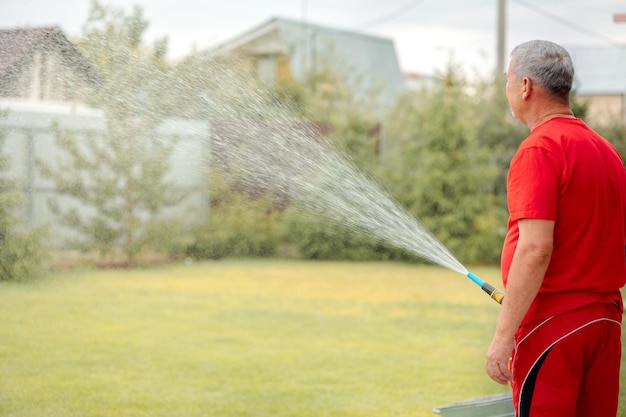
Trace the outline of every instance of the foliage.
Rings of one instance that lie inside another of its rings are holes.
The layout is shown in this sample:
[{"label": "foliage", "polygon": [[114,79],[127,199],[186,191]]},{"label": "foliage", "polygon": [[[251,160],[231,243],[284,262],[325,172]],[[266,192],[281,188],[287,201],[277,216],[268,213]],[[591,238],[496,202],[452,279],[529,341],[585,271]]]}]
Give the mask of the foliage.
[{"label": "foliage", "polygon": [[130,138],[131,132],[112,134],[109,130],[103,134],[91,131],[80,136],[54,125],[55,138],[64,155],[53,164],[38,160],[38,166],[42,175],[53,182],[58,194],[72,200],[75,204],[66,201],[63,205],[56,196],[49,200],[49,207],[57,216],[60,224],[76,231],[78,236],[72,243],[83,250],[98,249],[102,257],[108,254],[121,243],[128,265],[133,265],[135,256],[145,244],[142,238],[144,225],[165,206],[177,204],[186,194],[165,179],[168,168],[167,158],[175,143],[166,141],[134,140]]},{"label": "foliage", "polygon": [[[47,236],[45,228],[36,228],[26,229],[22,218],[16,213],[23,205],[23,196],[16,188],[15,181],[6,175],[9,165],[9,161],[6,155],[0,151],[0,281],[23,281],[34,277],[39,274],[43,262],[47,256],[47,252],[44,247],[44,241]],[[6,131],[0,131],[0,150],[4,147]]]},{"label": "foliage", "polygon": [[[499,261],[502,241],[506,231],[506,176],[510,159],[527,132],[524,126],[512,118],[500,80],[485,79],[469,82],[455,64],[451,63],[439,81],[418,92],[411,92],[402,97],[392,115],[383,121],[384,143],[380,128],[375,137],[371,137],[372,128],[381,120],[372,109],[372,104],[356,99],[338,74],[326,72],[312,74],[302,85],[289,80],[278,83],[279,96],[301,110],[304,116],[324,126],[334,143],[368,173],[377,172],[396,198],[465,263],[495,263]],[[287,216],[286,225],[290,239],[304,257],[327,259],[376,259],[382,257],[407,258],[379,248],[373,242],[363,239],[339,227],[305,217]]]},{"label": "foliage", "polygon": [[[317,56],[319,70],[309,73],[303,82],[296,82],[291,79],[280,79],[277,85],[277,93],[281,100],[289,106],[301,113],[302,117],[317,124],[330,143],[362,170],[369,174],[378,170],[381,144],[381,123],[385,108],[382,104],[376,87],[367,88],[367,93],[358,95],[355,91],[364,91],[362,80],[336,62],[325,62],[331,57]],[[297,249],[298,255],[307,259],[358,260],[376,260],[409,257],[397,250],[385,247],[375,240],[362,234],[346,228],[324,217],[315,217],[308,213],[303,213],[297,209],[287,210],[284,227],[286,241]]]},{"label": "foliage", "polygon": [[348,76],[340,68],[333,71],[327,70],[311,73],[300,85],[290,80],[280,80],[277,86],[279,97],[292,107],[300,111],[303,117],[320,125],[322,131],[326,134],[336,147],[350,155],[357,165],[366,170],[375,170],[378,161],[380,138],[381,107],[377,91],[373,88],[364,96],[355,96],[355,85],[359,85],[359,80],[353,80],[351,84],[346,81]]},{"label": "foliage", "polygon": [[477,110],[474,116],[474,123],[478,145],[488,150],[489,159],[495,166],[497,171],[490,191],[496,196],[498,206],[506,208],[506,178],[510,161],[522,140],[528,135],[528,128],[515,119],[512,114],[504,92],[504,79],[496,78],[495,80],[489,79],[478,81],[476,88],[476,101],[474,105]]},{"label": "foliage", "polygon": [[145,240],[147,243],[147,247],[157,254],[167,256],[170,261],[180,261],[188,259],[188,248],[194,246],[194,230],[203,225],[201,220],[204,216],[201,214],[189,213],[190,221],[180,216],[171,217],[160,219],[150,222],[145,225]]},{"label": "foliage", "polygon": [[[122,12],[105,8],[94,1],[90,16],[78,45],[97,66],[102,74],[102,80],[85,99],[104,111],[106,125],[103,131],[91,130],[80,136],[58,126],[53,127],[56,141],[64,154],[54,163],[39,162],[41,173],[52,181],[56,188],[57,193],[77,203],[74,207],[59,204],[59,198],[50,199],[50,209],[59,216],[61,224],[75,230],[82,249],[98,249],[103,257],[116,246],[121,245],[128,265],[133,265],[137,254],[145,244],[144,226],[162,209],[179,203],[188,193],[166,179],[169,165],[168,159],[177,141],[176,137],[157,133],[158,127],[170,110],[166,95],[172,93],[166,89],[172,78],[163,57],[164,41],[159,44],[160,49],[151,51],[142,47],[141,39],[147,27],[140,8],[135,8],[133,16],[125,16]],[[91,215],[84,210],[78,211],[79,207],[91,209]]]},{"label": "foliage", "polygon": [[276,254],[279,244],[279,226],[282,214],[273,208],[273,201],[266,196],[252,196],[237,190],[233,184],[225,180],[218,172],[214,172],[211,177],[211,204],[207,222],[196,225],[191,232],[192,239],[185,250],[185,256],[197,259],[218,259],[226,257],[271,257]]},{"label": "foliage", "polygon": [[[196,117],[201,116],[207,109],[207,103],[212,106],[209,110],[216,123],[216,130],[238,128],[242,117],[248,117],[271,126],[275,119],[283,124],[285,117],[303,118],[316,124],[329,138],[332,143],[346,153],[360,166],[374,168],[376,161],[376,136],[370,133],[377,125],[377,120],[372,111],[367,109],[364,102],[355,100],[341,74],[325,71],[312,74],[303,82],[299,83],[292,80],[282,80],[275,86],[262,84],[250,78],[244,62],[232,56],[219,56],[206,63],[192,57],[182,62],[177,69],[185,85],[195,85],[195,94],[200,91],[209,99],[195,107]],[[236,173],[229,172],[231,183],[221,187],[215,184],[220,182],[212,179],[210,222],[194,230],[194,244],[189,253],[195,257],[220,258],[226,256],[272,256],[278,252],[278,248],[286,246],[305,247],[311,243],[303,229],[293,227],[308,227],[303,224],[283,219],[281,213],[290,203],[284,196],[263,194],[264,189],[256,189],[245,181],[239,185]],[[334,259],[354,251],[362,241],[352,240],[345,251],[330,250],[320,254],[305,250],[301,255],[308,257],[324,258],[329,256]],[[345,239],[336,240],[337,247],[347,243]],[[284,233],[278,233],[279,227]]]},{"label": "foliage", "polygon": [[611,123],[607,125],[603,126],[596,127],[596,129],[599,133],[613,144],[622,156],[622,159],[626,158],[626,123],[620,120],[616,120]]},{"label": "foliage", "polygon": [[398,250],[389,248],[372,238],[336,223],[325,217],[316,217],[308,213],[303,213],[295,208],[287,211],[285,221],[286,240],[296,247],[298,255],[306,259],[323,260],[349,260],[356,261],[402,259],[410,258]]},{"label": "foliage", "polygon": [[247,100],[255,100],[254,93],[260,91],[261,86],[247,71],[246,63],[239,57],[232,55],[220,55],[207,59],[199,55],[191,55],[178,62],[171,70],[171,84],[167,88],[171,91],[167,98],[169,105],[169,111],[172,116],[196,119],[208,120],[212,123],[221,122],[223,118],[237,118],[237,112],[251,112],[245,107],[254,104]]},{"label": "foliage", "polygon": [[472,91],[468,82],[454,65],[450,64],[436,85],[416,93],[410,93],[403,99],[389,122],[388,136],[394,138],[387,161],[390,165],[387,169],[390,186],[399,200],[413,213],[464,263],[497,261],[504,232],[505,209],[497,204],[493,188],[499,170],[491,157],[491,151],[479,141],[477,127],[479,100],[483,96]]},{"label": "foliage", "polygon": [[271,257],[275,255],[278,245],[274,229],[276,214],[270,214],[266,212],[267,204],[261,200],[251,200],[245,196],[234,194],[228,205],[212,208],[209,222],[200,226],[192,231],[193,237],[193,243],[186,248],[186,255],[196,259],[220,259],[226,257]]},{"label": "foliage", "polygon": [[574,115],[578,118],[585,119],[588,113],[589,107],[589,102],[579,96],[578,92],[575,90],[573,90],[570,95],[570,101],[572,110]]}]

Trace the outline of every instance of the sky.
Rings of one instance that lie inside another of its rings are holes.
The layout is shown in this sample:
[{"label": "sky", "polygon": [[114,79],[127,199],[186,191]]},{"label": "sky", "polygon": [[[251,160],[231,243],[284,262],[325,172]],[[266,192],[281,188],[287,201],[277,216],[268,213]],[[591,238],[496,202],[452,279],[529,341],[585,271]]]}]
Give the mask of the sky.
[{"label": "sky", "polygon": [[[195,50],[210,48],[244,32],[274,17],[284,17],[339,29],[356,31],[393,40],[402,72],[431,75],[442,69],[451,61],[461,65],[468,72],[486,73],[495,70],[497,39],[497,0],[209,0],[100,0],[101,4],[119,8],[131,15],[134,4],[140,6],[149,25],[146,38],[150,40],[167,36],[169,40],[169,57],[175,60]],[[506,0],[506,56],[516,44],[533,39],[546,39],[568,46],[594,45],[626,48],[626,23],[615,23],[612,15],[616,13],[626,13],[626,0]],[[91,0],[0,0],[0,28],[52,25],[60,26],[70,39],[79,36],[91,6]]]}]

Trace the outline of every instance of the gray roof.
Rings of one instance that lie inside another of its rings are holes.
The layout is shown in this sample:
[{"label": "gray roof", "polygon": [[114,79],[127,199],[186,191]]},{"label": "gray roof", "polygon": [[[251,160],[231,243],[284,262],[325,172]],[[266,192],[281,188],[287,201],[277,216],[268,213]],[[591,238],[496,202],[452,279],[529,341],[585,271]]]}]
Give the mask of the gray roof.
[{"label": "gray roof", "polygon": [[54,28],[48,27],[44,28],[21,28],[0,30],[0,75],[5,74],[9,69],[15,65],[26,55],[36,47]]},{"label": "gray roof", "polygon": [[302,80],[308,73],[330,68],[349,75],[353,82],[365,93],[371,88],[381,87],[383,99],[393,100],[405,90],[404,79],[398,63],[393,40],[364,33],[332,28],[284,18],[275,17],[225,42],[208,52],[207,56],[224,51],[236,51],[252,54],[260,54],[283,53],[289,57],[290,68],[294,79]]},{"label": "gray roof", "polygon": [[614,46],[598,47],[600,46],[573,46],[567,48],[571,55],[575,66],[575,81],[574,86],[579,94],[590,95],[622,94],[626,93],[626,44],[624,47]]},{"label": "gray roof", "polygon": [[88,79],[94,81],[98,80],[99,76],[93,64],[87,60],[73,44],[66,38],[61,29],[55,26],[48,27],[0,29],[0,78],[8,76],[13,72],[18,71],[23,63],[28,61],[31,56],[37,51],[43,49],[56,48],[62,51],[65,59],[71,64],[83,70]]}]

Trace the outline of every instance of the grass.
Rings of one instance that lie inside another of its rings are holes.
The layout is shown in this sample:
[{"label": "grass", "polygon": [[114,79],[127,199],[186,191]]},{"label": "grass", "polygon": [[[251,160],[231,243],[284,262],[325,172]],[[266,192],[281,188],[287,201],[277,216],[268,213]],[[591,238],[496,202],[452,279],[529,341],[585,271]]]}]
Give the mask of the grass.
[{"label": "grass", "polygon": [[[491,337],[499,306],[461,275],[437,267],[382,263],[321,263],[262,261],[230,261],[129,271],[90,271],[55,274],[42,281],[23,284],[0,284],[0,416],[213,416],[226,417],[299,416],[433,416],[432,408],[446,403],[508,390],[490,380],[483,371],[484,354]],[[493,267],[473,271],[488,281],[499,282],[499,272]]]}]

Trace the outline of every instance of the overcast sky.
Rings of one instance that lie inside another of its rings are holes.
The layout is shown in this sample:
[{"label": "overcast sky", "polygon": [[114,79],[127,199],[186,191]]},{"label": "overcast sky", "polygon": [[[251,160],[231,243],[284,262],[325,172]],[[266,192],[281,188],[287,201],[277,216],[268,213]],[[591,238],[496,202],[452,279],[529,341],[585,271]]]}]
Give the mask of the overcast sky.
[{"label": "overcast sky", "polygon": [[[450,57],[470,71],[486,72],[495,69],[497,14],[497,0],[226,0],[100,0],[102,4],[123,8],[130,15],[133,5],[140,5],[149,24],[148,39],[167,35],[169,39],[170,57],[177,58],[190,52],[192,48],[203,49],[227,40],[275,16],[292,18],[341,29],[358,31],[393,39],[402,71],[430,74],[443,67]],[[518,43],[532,39],[547,39],[566,45],[594,45],[626,47],[626,23],[613,23],[613,13],[626,13],[626,0],[507,0],[506,15],[507,19],[506,54]],[[79,35],[91,5],[90,0],[0,0],[0,28],[24,26],[59,25],[71,39]]]}]

